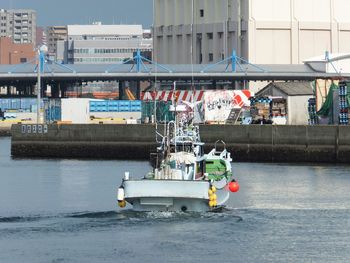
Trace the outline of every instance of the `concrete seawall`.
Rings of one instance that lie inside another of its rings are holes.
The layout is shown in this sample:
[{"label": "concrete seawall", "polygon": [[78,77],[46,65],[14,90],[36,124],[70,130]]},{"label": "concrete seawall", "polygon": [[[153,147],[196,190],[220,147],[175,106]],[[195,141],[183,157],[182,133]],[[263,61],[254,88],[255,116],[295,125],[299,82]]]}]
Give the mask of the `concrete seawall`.
[{"label": "concrete seawall", "polygon": [[[320,162],[331,163],[335,162],[344,163],[350,162],[350,127],[346,126],[278,126],[256,125],[245,126],[233,125],[204,125],[200,127],[202,141],[206,142],[206,152],[212,148],[216,140],[223,139],[232,153],[234,161],[281,162]],[[47,157],[70,158],[145,159],[149,159],[149,154],[155,150],[155,127],[150,125],[49,125],[45,127],[35,128],[35,134],[32,125],[12,125],[12,143],[11,152],[14,157]]]}]

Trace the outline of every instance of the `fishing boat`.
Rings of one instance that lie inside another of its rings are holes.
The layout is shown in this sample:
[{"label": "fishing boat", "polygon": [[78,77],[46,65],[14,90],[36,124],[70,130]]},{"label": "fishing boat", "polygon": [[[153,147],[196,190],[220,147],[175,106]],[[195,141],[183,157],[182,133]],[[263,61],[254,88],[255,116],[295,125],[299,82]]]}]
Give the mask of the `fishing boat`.
[{"label": "fishing boat", "polygon": [[231,155],[227,150],[224,141],[217,141],[214,148],[207,154],[204,153],[204,143],[200,140],[199,126],[193,124],[193,118],[187,114],[185,109],[186,105],[172,106],[175,116],[175,120],[165,123],[162,128],[163,134],[156,130],[159,146],[156,153],[152,155],[153,170],[140,179],[138,179],[126,172],[117,193],[118,199],[118,204],[122,209],[129,203],[137,211],[162,211],[203,212],[215,210],[223,207],[230,197],[230,192],[237,192],[239,189],[239,185],[233,178],[231,167]]}]

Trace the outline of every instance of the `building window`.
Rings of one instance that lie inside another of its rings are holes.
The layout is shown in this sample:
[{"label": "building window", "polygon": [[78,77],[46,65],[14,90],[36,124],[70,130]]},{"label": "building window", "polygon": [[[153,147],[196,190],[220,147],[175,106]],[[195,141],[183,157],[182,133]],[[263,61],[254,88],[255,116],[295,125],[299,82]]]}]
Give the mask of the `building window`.
[{"label": "building window", "polygon": [[27,62],[27,58],[20,58],[20,63],[26,63]]},{"label": "building window", "polygon": [[204,17],[204,9],[200,9],[200,17]]},{"label": "building window", "polygon": [[208,40],[209,39],[213,39],[213,33],[207,33]]},{"label": "building window", "polygon": [[213,60],[213,53],[209,53],[209,62],[212,62]]}]

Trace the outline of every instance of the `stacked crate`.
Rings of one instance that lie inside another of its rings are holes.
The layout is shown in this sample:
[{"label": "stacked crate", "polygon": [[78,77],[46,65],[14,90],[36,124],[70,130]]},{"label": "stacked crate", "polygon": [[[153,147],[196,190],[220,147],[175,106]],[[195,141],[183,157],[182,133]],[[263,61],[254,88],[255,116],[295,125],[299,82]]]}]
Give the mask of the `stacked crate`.
[{"label": "stacked crate", "polygon": [[135,100],[136,101],[120,100],[98,100],[94,101],[90,101],[90,112],[141,112],[141,101]]},{"label": "stacked crate", "polygon": [[348,125],[349,123],[349,118],[348,113],[349,113],[348,109],[347,96],[347,83],[345,82],[340,82],[339,85],[339,110],[340,108],[339,115],[339,124],[342,125]]},{"label": "stacked crate", "polygon": [[272,99],[271,106],[271,113],[272,117],[284,117],[287,115],[286,104],[286,99],[282,98],[274,98],[276,99]]},{"label": "stacked crate", "polygon": [[308,105],[309,121],[309,125],[315,125],[319,124],[319,119],[317,114],[316,105],[316,99],[314,98],[310,98],[308,101]]},{"label": "stacked crate", "polygon": [[272,100],[270,98],[266,97],[259,98],[251,97],[250,100],[251,105],[250,112],[253,119],[258,118],[262,118],[269,119],[271,115],[271,102]]},{"label": "stacked crate", "polygon": [[[0,109],[3,111],[13,111],[30,112],[35,110],[36,112],[37,99],[33,98],[0,98]],[[43,107],[43,99],[41,102]]]}]

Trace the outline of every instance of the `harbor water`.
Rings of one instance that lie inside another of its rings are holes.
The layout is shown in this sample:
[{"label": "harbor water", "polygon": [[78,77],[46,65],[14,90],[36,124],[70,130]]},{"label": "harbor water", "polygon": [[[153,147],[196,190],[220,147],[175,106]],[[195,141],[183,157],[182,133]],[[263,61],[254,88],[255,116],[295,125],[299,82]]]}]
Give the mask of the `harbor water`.
[{"label": "harbor water", "polygon": [[233,173],[240,183],[241,189],[239,193],[231,195],[227,209],[217,213],[169,213],[165,212],[139,213],[129,210],[120,210],[116,203],[116,191],[125,170],[130,171],[130,176],[141,177],[150,167],[148,162],[89,160],[35,159],[11,159],[10,154],[10,138],[0,138],[0,262],[140,262],[315,262],[350,262],[350,166],[338,165],[329,165],[233,163]]}]

